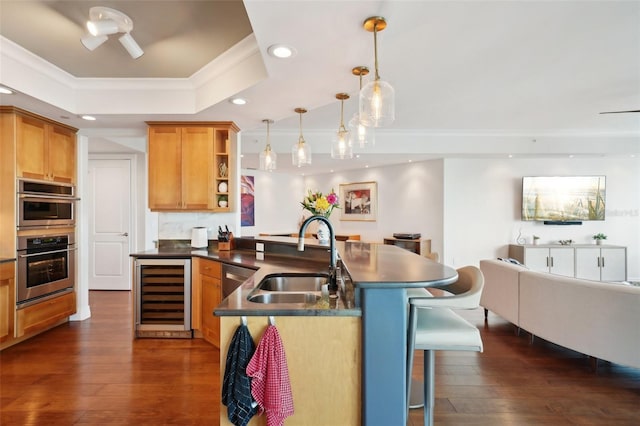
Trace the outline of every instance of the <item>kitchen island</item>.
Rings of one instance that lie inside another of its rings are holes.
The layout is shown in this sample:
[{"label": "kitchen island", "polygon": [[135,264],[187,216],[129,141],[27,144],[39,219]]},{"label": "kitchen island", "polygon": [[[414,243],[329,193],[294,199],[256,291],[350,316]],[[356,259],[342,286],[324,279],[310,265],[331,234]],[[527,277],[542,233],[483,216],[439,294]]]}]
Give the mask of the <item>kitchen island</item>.
[{"label": "kitchen island", "polygon": [[[456,270],[394,246],[358,242],[337,242],[341,272],[345,279],[338,299],[328,305],[323,303],[306,304],[269,304],[249,302],[248,297],[266,276],[284,273],[326,273],[330,257],[325,246],[319,246],[316,240],[307,240],[305,252],[297,252],[297,239],[285,237],[236,238],[236,250],[218,251],[215,246],[203,250],[183,249],[172,252],[177,256],[184,256],[188,250],[191,256],[252,267],[258,270],[215,308],[215,315],[220,317],[221,386],[228,345],[242,317],[246,317],[251,335],[257,344],[268,324],[268,318],[273,316],[285,347],[294,399],[295,414],[287,419],[287,424],[348,425],[404,425],[407,419],[406,406],[407,312],[406,289],[449,284],[457,279]],[[143,253],[137,256],[169,256],[171,250],[157,250]],[[226,407],[221,406],[221,425],[230,424],[226,418]],[[250,424],[264,424],[264,416],[253,418]],[[264,252],[255,251],[260,244]]]},{"label": "kitchen island", "polygon": [[[349,309],[349,297],[344,310],[329,310],[324,314],[343,319],[344,324],[333,324],[328,321],[318,329],[308,330],[319,345],[306,347],[307,341],[298,343],[304,350],[295,350],[295,357],[306,361],[306,372],[313,371],[321,376],[338,370],[343,371],[329,389],[318,388],[314,379],[305,383],[309,392],[315,395],[307,404],[297,404],[301,411],[306,410],[314,415],[299,422],[292,416],[288,424],[319,424],[404,425],[407,419],[406,405],[407,311],[406,289],[450,284],[458,278],[454,269],[394,246],[356,242],[337,242],[343,275],[348,277],[353,287],[353,309]],[[263,316],[258,320],[265,328],[267,323],[265,315],[283,315],[275,319],[278,326],[297,319],[290,316],[307,316],[306,321],[323,314],[318,310],[301,307],[295,308],[282,305],[260,306],[256,311],[256,304],[246,299],[264,276],[259,270],[253,279],[244,284],[215,310],[215,314],[223,317],[221,342],[228,342],[239,321],[239,316],[247,316],[256,322],[255,316]],[[361,415],[355,423],[333,423],[336,419],[328,416],[334,412],[356,406],[360,407]],[[336,394],[343,385],[359,382],[359,387],[345,396]],[[329,360],[319,356],[317,363],[309,364],[309,357],[313,357],[316,350],[334,356]],[[334,399],[318,404],[313,402],[324,395],[334,395]],[[297,239],[280,239],[283,244],[296,245]],[[354,326],[352,334],[345,334],[345,330],[351,330],[346,324]],[[301,321],[298,326],[304,335],[304,326]],[[361,317],[350,317],[354,313],[359,311]],[[261,330],[256,330],[255,339],[261,335]],[[287,349],[287,359],[294,358]],[[224,319],[229,316],[233,319],[229,322]],[[356,395],[360,395],[360,400],[354,400]],[[303,259],[306,253],[299,253]],[[336,342],[335,348],[329,344]]]}]

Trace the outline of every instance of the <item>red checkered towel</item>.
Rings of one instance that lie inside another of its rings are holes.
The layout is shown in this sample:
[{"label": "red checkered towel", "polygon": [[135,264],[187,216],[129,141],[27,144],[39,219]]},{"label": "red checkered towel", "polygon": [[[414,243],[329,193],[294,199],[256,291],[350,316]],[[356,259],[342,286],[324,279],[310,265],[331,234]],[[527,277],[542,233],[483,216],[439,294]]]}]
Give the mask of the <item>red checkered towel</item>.
[{"label": "red checkered towel", "polygon": [[246,369],[247,376],[252,377],[251,386],[251,392],[259,407],[259,413],[265,412],[268,426],[282,426],[285,419],[294,413],[293,401],[285,352],[279,333],[274,325],[269,325],[261,339]]}]

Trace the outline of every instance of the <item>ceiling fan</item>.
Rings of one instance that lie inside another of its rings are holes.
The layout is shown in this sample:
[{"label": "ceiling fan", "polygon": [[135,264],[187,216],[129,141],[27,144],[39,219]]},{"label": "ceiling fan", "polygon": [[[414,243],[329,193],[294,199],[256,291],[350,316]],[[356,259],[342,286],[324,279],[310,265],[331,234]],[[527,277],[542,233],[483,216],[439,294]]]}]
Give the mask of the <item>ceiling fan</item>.
[{"label": "ceiling fan", "polygon": [[640,113],[640,110],[629,110],[627,111],[614,111],[604,112],[600,112],[600,114],[609,114],[626,113]]}]

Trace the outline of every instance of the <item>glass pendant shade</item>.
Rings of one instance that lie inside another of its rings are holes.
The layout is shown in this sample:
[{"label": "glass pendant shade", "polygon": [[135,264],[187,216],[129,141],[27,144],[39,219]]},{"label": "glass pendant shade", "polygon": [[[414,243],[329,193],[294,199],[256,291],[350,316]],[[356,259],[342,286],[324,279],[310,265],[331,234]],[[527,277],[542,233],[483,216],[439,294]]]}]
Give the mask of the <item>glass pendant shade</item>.
[{"label": "glass pendant shade", "polygon": [[275,170],[277,166],[277,154],[271,149],[270,140],[270,125],[274,121],[269,119],[265,119],[261,121],[267,124],[267,136],[266,145],[265,149],[261,152],[259,157],[260,161],[260,170],[271,171]]},{"label": "glass pendant shade", "polygon": [[360,122],[366,126],[373,127],[383,127],[392,124],[395,119],[395,92],[392,86],[387,82],[380,80],[375,80],[366,84],[360,92],[360,97],[359,101],[360,107],[359,111],[360,117]]},{"label": "glass pendant shade", "polygon": [[272,171],[276,169],[277,165],[277,154],[272,150],[270,145],[268,144],[265,149],[265,150],[260,153],[260,169],[267,171]]},{"label": "glass pendant shade", "polygon": [[304,139],[302,132],[302,115],[308,111],[302,108],[296,108],[294,111],[300,115],[300,133],[298,141],[292,148],[292,164],[298,167],[301,167],[306,165],[310,165],[312,161],[311,149]]},{"label": "glass pendant shade", "polygon": [[352,145],[350,139],[350,132],[343,128],[343,129],[338,131],[333,137],[331,150],[331,154],[332,158],[337,159],[348,159],[353,158],[353,152]]},{"label": "glass pendant shade", "polygon": [[375,146],[375,135],[374,128],[364,125],[360,119],[359,113],[355,113],[351,119],[348,124],[349,128],[352,146],[356,146],[360,148],[365,148],[368,146]]},{"label": "glass pendant shade", "polygon": [[349,99],[349,95],[345,93],[340,93],[335,95],[341,102],[340,124],[337,132],[333,137],[331,148],[331,156],[335,159],[348,159],[353,158],[353,151],[351,141],[350,132],[345,128],[343,119],[344,109],[344,100]]},{"label": "glass pendant shade", "polygon": [[386,22],[384,18],[380,17],[370,17],[364,21],[364,28],[374,34],[374,46],[375,76],[374,80],[369,82],[360,90],[359,105],[360,122],[366,126],[373,127],[382,127],[390,125],[395,119],[395,91],[390,84],[380,79],[378,68],[377,41],[377,33],[386,28]]},{"label": "glass pendant shade", "polygon": [[[352,146],[357,146],[364,149],[367,145],[374,146],[374,129],[365,125],[360,118],[360,113],[357,111],[349,122],[349,129],[351,133],[351,138]],[[352,69],[352,74],[359,77],[359,90],[361,91],[363,86],[362,81],[363,76],[369,75],[369,69],[365,66],[359,66]]]}]

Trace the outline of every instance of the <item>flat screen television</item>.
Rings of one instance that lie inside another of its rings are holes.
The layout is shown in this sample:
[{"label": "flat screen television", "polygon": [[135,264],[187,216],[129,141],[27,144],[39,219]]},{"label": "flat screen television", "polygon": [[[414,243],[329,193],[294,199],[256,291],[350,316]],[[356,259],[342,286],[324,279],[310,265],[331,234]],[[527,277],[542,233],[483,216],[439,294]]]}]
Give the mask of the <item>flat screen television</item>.
[{"label": "flat screen television", "polygon": [[596,221],[605,219],[606,176],[525,176],[522,180],[522,221],[543,221],[547,224],[579,224],[583,221]]}]

